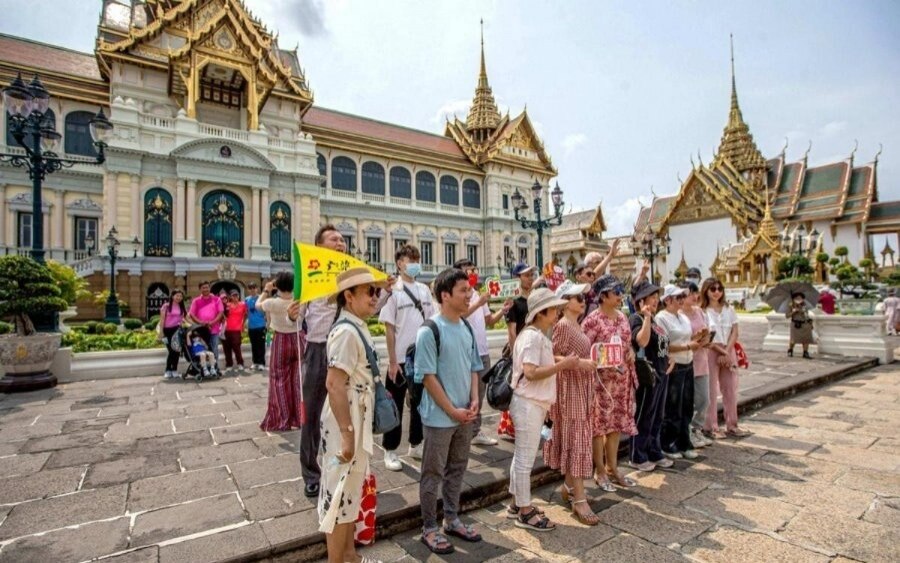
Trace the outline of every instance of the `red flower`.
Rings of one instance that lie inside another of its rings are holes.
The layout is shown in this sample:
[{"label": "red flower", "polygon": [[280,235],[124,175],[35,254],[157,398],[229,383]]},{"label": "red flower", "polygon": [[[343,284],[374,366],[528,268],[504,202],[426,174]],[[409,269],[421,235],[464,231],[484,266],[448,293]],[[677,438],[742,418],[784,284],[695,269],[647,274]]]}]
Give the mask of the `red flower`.
[{"label": "red flower", "polygon": [[311,260],[310,260],[308,265],[308,269],[315,270],[319,269],[320,267],[320,263],[317,259],[313,259]]}]

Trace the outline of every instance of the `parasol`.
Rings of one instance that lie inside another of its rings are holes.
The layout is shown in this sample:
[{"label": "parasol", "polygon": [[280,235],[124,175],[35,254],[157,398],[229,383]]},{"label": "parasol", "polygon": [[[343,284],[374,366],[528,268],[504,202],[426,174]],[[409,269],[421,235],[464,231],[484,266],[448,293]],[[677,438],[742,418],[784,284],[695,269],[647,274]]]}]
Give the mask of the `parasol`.
[{"label": "parasol", "polygon": [[799,293],[803,294],[808,305],[813,308],[817,305],[820,295],[813,285],[807,282],[782,282],[777,285],[766,294],[764,301],[777,312],[786,313],[790,305],[792,294]]}]

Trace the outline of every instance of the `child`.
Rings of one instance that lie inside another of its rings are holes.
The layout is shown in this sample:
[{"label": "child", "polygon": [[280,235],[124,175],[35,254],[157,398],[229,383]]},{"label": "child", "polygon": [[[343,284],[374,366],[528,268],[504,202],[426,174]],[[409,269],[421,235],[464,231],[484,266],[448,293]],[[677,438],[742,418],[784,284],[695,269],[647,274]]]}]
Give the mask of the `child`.
[{"label": "child", "polygon": [[214,354],[209,350],[205,342],[198,336],[194,336],[192,341],[191,352],[198,360],[202,368],[202,372],[203,376],[209,377],[216,371]]}]

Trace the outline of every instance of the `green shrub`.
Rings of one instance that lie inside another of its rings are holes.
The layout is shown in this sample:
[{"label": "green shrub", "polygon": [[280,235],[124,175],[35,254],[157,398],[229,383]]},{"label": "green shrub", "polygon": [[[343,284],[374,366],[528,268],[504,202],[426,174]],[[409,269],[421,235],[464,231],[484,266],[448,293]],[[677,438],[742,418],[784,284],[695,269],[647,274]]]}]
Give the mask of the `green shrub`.
[{"label": "green shrub", "polygon": [[143,325],[143,326],[146,330],[155,331],[157,326],[158,322],[148,322]]},{"label": "green shrub", "polygon": [[88,284],[86,279],[79,277],[73,268],[67,265],[51,260],[47,260],[46,265],[61,293],[60,297],[64,299],[70,306],[75,305],[76,301],[80,299],[89,299],[93,295],[87,290]]},{"label": "green shrub", "polygon": [[0,334],[7,334],[12,333],[15,329],[14,325],[10,323],[6,322],[0,321]]},{"label": "green shrub", "polygon": [[74,353],[123,350],[163,348],[163,344],[157,341],[155,333],[137,331],[106,335],[91,335],[73,331],[62,335],[62,346],[71,347]]},{"label": "green shrub", "polygon": [[114,323],[104,323],[98,327],[98,333],[110,335],[118,333],[118,325]]},{"label": "green shrub", "polygon": [[122,323],[125,328],[129,330],[135,330],[143,327],[143,323],[140,319],[130,318],[122,319]]},{"label": "green shrub", "polygon": [[380,323],[375,324],[371,324],[368,326],[370,334],[374,337],[377,336],[384,336],[385,332],[385,326]]},{"label": "green shrub", "polygon": [[9,318],[14,320],[17,335],[28,336],[35,331],[30,315],[48,314],[65,311],[68,307],[68,303],[60,297],[61,292],[48,268],[28,257],[15,255],[0,256],[0,319]]},{"label": "green shrub", "polygon": [[85,328],[85,332],[88,334],[96,334],[98,325],[99,325],[98,321],[88,321],[83,325]]},{"label": "green shrub", "polygon": [[160,319],[160,315],[156,314],[158,315],[154,315],[148,320],[148,324],[152,323],[154,327],[154,329],[157,323],[158,323]]}]

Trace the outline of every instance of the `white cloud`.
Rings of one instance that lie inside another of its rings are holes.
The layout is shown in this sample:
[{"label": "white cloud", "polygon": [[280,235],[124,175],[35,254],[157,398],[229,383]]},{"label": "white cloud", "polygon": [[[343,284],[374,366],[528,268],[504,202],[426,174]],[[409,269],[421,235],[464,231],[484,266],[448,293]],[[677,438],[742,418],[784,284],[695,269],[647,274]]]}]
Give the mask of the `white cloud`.
[{"label": "white cloud", "polygon": [[608,229],[606,233],[607,237],[626,235],[631,234],[641,208],[641,202],[639,197],[628,199],[619,205],[603,208],[604,217],[606,221]]},{"label": "white cloud", "polygon": [[567,134],[562,142],[562,144],[564,151],[564,156],[568,157],[570,155],[579,147],[586,144],[588,140],[587,134],[582,133]]},{"label": "white cloud", "polygon": [[442,127],[447,119],[452,119],[455,115],[464,121],[472,101],[465,99],[460,100],[452,100],[444,103],[437,111],[431,119],[432,122]]},{"label": "white cloud", "polygon": [[847,128],[848,124],[846,121],[831,121],[823,126],[819,131],[820,135],[826,138],[837,136],[841,133]]}]

